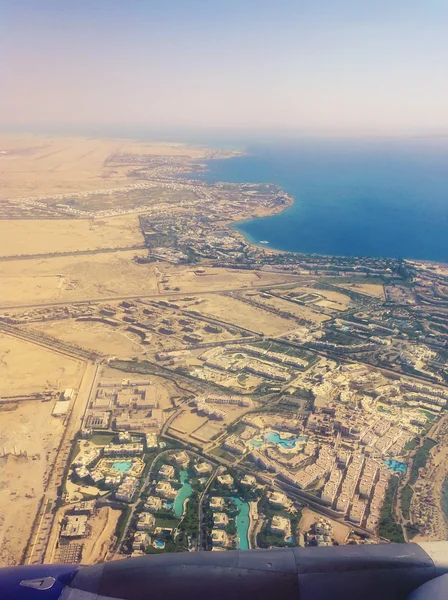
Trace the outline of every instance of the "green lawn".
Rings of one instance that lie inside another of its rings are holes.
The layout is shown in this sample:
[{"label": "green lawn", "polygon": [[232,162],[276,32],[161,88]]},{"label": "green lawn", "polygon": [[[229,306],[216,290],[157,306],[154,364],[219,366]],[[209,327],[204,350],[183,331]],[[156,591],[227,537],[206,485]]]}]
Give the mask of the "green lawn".
[{"label": "green lawn", "polygon": [[112,443],[113,439],[114,439],[115,435],[111,433],[95,433],[90,439],[91,442],[97,445],[104,446],[109,444]]}]

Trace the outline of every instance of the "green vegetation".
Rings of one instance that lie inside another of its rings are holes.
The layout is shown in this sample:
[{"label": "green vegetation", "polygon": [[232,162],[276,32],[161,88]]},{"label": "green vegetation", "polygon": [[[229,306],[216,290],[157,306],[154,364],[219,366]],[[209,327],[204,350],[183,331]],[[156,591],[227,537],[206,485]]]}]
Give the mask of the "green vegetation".
[{"label": "green vegetation", "polygon": [[161,510],[154,513],[155,519],[156,519],[155,523],[156,527],[167,528],[175,529],[177,526],[179,521],[174,515],[174,514],[168,511]]},{"label": "green vegetation", "polygon": [[421,412],[431,421],[433,421],[437,419],[438,415],[435,414],[428,411],[422,410]]},{"label": "green vegetation", "polygon": [[265,515],[265,523],[262,529],[257,536],[257,546],[261,548],[278,547],[286,547],[291,546],[291,543],[286,542],[283,535],[279,534],[273,534],[270,530],[269,526],[272,519],[275,515],[284,517],[290,520],[291,524],[291,534],[294,540],[297,529],[301,516],[301,509],[295,513],[287,512],[285,509],[273,508],[269,503],[266,492],[264,492],[258,504],[258,511]]},{"label": "green vegetation", "polygon": [[404,519],[410,519],[410,506],[414,492],[411,486],[408,483],[404,488],[402,492],[401,500],[402,512]]},{"label": "green vegetation", "polygon": [[64,493],[66,493],[66,483],[72,463],[80,451],[80,445],[78,436],[75,436],[70,451],[64,470],[62,478],[62,482],[60,486],[58,486],[57,492],[58,498],[56,502],[56,508],[62,507],[62,500],[61,498]]},{"label": "green vegetation", "polygon": [[199,529],[199,522],[198,518],[199,506],[199,496],[198,492],[193,492],[186,504],[185,514],[178,527],[179,532],[183,532],[187,536],[194,539],[197,537]]},{"label": "green vegetation", "polygon": [[232,465],[235,461],[235,457],[221,447],[219,447],[214,449],[209,453],[219,458],[221,458]]},{"label": "green vegetation", "polygon": [[291,545],[284,541],[284,535],[276,535],[271,533],[267,533],[267,527],[263,527],[262,531],[257,535],[257,545],[259,548],[280,547],[287,547]]},{"label": "green vegetation", "polygon": [[394,519],[393,512],[393,508],[396,497],[399,481],[396,476],[392,476],[390,480],[385,499],[381,512],[381,517],[379,525],[379,535],[388,539],[392,542],[397,542],[401,543],[405,541],[401,527]]},{"label": "green vegetation", "polygon": [[122,510],[116,526],[115,534],[117,539],[117,548],[120,543],[125,530],[125,528],[131,514],[131,506],[125,506]]},{"label": "green vegetation", "polygon": [[420,533],[420,530],[418,526],[413,524],[410,524],[406,526],[407,534],[408,534],[408,538],[411,539]]},{"label": "green vegetation", "polygon": [[382,277],[367,277],[357,276],[353,276],[347,277],[342,276],[338,277],[323,277],[318,280],[314,287],[318,289],[321,283],[337,283],[341,284],[348,283],[373,284],[383,285],[384,281]]},{"label": "green vegetation", "polygon": [[424,440],[423,444],[416,452],[414,456],[413,461],[412,467],[408,483],[412,485],[417,481],[419,469],[425,467],[431,449],[438,443],[433,440],[428,438]]},{"label": "green vegetation", "polygon": [[234,520],[230,520],[227,526],[226,527],[226,533],[227,533],[232,536],[237,534],[237,528]]},{"label": "green vegetation", "polygon": [[227,431],[228,435],[237,434],[241,434],[244,430],[246,426],[242,421],[238,421],[238,422],[234,424],[227,428]]},{"label": "green vegetation", "polygon": [[414,450],[419,443],[420,442],[419,438],[413,438],[415,439],[408,441],[404,447],[404,450],[407,452]]},{"label": "green vegetation", "polygon": [[115,437],[115,434],[109,433],[94,433],[90,439],[91,442],[96,445],[104,446],[109,444],[112,443]]}]

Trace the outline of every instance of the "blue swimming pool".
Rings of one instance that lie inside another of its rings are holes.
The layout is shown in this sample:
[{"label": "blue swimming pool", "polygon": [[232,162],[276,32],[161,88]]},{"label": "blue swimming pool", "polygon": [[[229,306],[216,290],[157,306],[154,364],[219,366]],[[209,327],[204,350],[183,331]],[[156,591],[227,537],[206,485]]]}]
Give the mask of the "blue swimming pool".
[{"label": "blue swimming pool", "polygon": [[272,431],[267,433],[263,435],[263,440],[252,439],[250,443],[254,447],[258,447],[262,446],[264,442],[274,443],[286,449],[291,449],[295,448],[297,444],[303,442],[307,440],[307,436],[300,436],[296,438],[282,438],[280,434],[276,432]]},{"label": "blue swimming pool", "polygon": [[155,542],[154,544],[156,548],[161,548],[162,550],[165,546],[165,542],[162,540],[155,540]]},{"label": "blue swimming pool", "polygon": [[174,512],[175,516],[179,518],[182,517],[184,510],[185,500],[191,496],[192,492],[192,487],[189,481],[188,472],[185,470],[180,470],[180,482],[182,486],[179,491],[174,500]]},{"label": "blue swimming pool", "polygon": [[249,504],[240,498],[235,496],[231,498],[236,507],[238,511],[236,518],[236,524],[238,539],[238,548],[241,550],[249,550],[249,543],[248,534],[250,523],[250,513]]},{"label": "blue swimming pool", "polygon": [[393,472],[398,473],[405,473],[407,469],[407,463],[402,462],[391,459],[389,459],[384,461],[384,465],[390,470]]},{"label": "blue swimming pool", "polygon": [[132,466],[132,461],[118,461],[113,464],[112,468],[117,471],[124,473],[128,472]]}]

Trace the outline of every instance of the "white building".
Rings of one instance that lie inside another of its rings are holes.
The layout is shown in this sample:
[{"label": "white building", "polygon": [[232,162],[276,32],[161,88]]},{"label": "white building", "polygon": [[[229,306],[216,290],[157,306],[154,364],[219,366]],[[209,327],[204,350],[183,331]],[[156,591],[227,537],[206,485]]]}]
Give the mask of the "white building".
[{"label": "white building", "polygon": [[228,474],[224,474],[226,475],[221,475],[217,477],[218,482],[222,485],[228,487],[232,487],[234,483],[234,481],[232,477]]},{"label": "white building", "polygon": [[150,542],[150,538],[146,532],[144,531],[137,531],[134,536],[134,539],[132,544],[132,548],[134,551],[137,550],[146,550],[146,548],[148,548]]},{"label": "white building", "polygon": [[138,479],[130,476],[125,478],[122,484],[121,484],[116,492],[115,496],[117,500],[126,502],[130,502],[134,495],[138,485]]},{"label": "white building", "polygon": [[214,511],[219,511],[223,509],[225,505],[225,499],[222,497],[211,497],[210,500],[210,508]]},{"label": "white building", "polygon": [[211,472],[212,468],[210,464],[204,461],[203,461],[196,463],[194,466],[194,470],[197,475],[203,475],[207,474]]},{"label": "white building", "polygon": [[226,513],[221,512],[217,512],[213,514],[214,523],[214,527],[223,528],[224,528],[228,525],[229,521],[229,519]]},{"label": "white building", "polygon": [[153,515],[149,512],[142,512],[140,515],[136,525],[136,529],[139,531],[148,531],[150,530],[154,527],[155,523],[155,519]]},{"label": "white building", "polygon": [[175,469],[172,465],[164,464],[161,468],[159,472],[159,474],[160,478],[168,480],[173,478],[175,473]]},{"label": "white building", "polygon": [[291,531],[291,527],[290,520],[284,517],[277,515],[272,518],[271,525],[271,532],[286,535],[290,535]]},{"label": "white building", "polygon": [[255,487],[256,485],[256,481],[257,481],[255,477],[251,475],[246,474],[240,481],[241,484],[248,487]]},{"label": "white building", "polygon": [[224,547],[228,545],[229,544],[228,535],[223,530],[219,529],[213,529],[211,534],[212,542],[213,546]]}]

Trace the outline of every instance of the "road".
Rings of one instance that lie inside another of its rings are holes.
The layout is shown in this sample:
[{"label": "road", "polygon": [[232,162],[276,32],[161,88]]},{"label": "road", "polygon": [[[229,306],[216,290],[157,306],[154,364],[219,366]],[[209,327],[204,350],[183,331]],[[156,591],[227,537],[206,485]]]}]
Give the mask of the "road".
[{"label": "road", "polygon": [[83,250],[62,252],[22,255],[0,256],[0,262],[7,261],[30,260],[65,257],[72,256],[86,255],[122,252],[137,250],[145,250],[146,246],[144,244],[135,245],[126,247],[108,248],[89,250]]},{"label": "road", "polygon": [[203,532],[202,526],[203,514],[203,502],[210,487],[220,469],[219,465],[213,471],[208,480],[204,489],[201,494],[199,501],[198,514],[198,528],[199,528],[197,541],[197,545],[196,549],[199,551],[202,550],[203,546],[202,532]]},{"label": "road", "polygon": [[68,356],[71,358],[86,360],[94,360],[99,358],[99,354],[70,344],[61,340],[47,336],[44,334],[31,331],[22,330],[17,326],[13,326],[0,322],[0,332],[5,334],[10,335],[43,347],[51,349],[54,352]]},{"label": "road", "polygon": [[378,366],[363,360],[362,356],[355,358],[351,358],[333,353],[329,351],[322,350],[309,347],[305,344],[296,343],[283,339],[288,333],[273,337],[265,338],[273,341],[280,342],[285,345],[302,349],[317,355],[337,361],[354,364],[359,363],[385,374],[409,378],[417,380],[425,384],[438,389],[442,389],[446,390],[448,386],[433,382],[431,379],[411,373],[407,373],[399,370]]},{"label": "road", "polygon": [[87,362],[80,386],[70,413],[67,418],[66,425],[44,492],[43,500],[35,522],[25,554],[24,564],[38,564],[50,560],[54,546],[49,544],[50,537],[55,539],[54,525],[54,508],[58,495],[58,488],[63,480],[74,437],[81,428],[83,418],[93,392],[99,371],[100,364]]},{"label": "road", "polygon": [[294,275],[287,281],[273,284],[268,282],[236,288],[207,291],[195,292],[186,290],[177,292],[156,293],[143,295],[141,294],[120,296],[116,295],[114,296],[87,298],[83,300],[71,300],[34,303],[19,303],[0,305],[0,310],[26,309],[35,308],[46,308],[50,307],[72,305],[70,306],[115,302],[126,300],[136,300],[149,298],[162,299],[160,298],[180,297],[191,294],[200,294],[200,295],[217,294],[223,292],[238,292],[249,291],[253,289],[281,287],[287,287],[293,283],[303,281],[303,276]]}]

